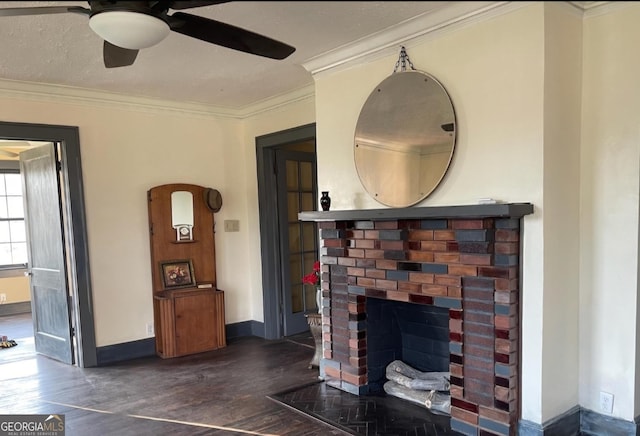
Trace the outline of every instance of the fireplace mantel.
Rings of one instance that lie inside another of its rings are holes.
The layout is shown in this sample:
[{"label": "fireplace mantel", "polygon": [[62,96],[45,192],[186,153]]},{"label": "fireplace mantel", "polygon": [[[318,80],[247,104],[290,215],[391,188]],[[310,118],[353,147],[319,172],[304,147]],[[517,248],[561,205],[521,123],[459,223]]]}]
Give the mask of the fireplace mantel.
[{"label": "fireplace mantel", "polygon": [[301,212],[298,216],[301,221],[338,221],[367,220],[374,221],[404,219],[472,219],[493,217],[498,218],[520,218],[533,212],[533,205],[529,203],[497,203],[493,204],[480,204],[444,206],[397,208],[371,209],[345,210]]}]

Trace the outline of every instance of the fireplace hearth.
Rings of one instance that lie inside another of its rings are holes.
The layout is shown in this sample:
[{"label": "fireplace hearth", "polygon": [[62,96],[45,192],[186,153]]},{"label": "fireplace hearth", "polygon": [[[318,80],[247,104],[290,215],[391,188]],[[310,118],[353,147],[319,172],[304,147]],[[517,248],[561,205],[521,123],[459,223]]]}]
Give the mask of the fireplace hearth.
[{"label": "fireplace hearth", "polygon": [[[323,308],[322,312],[323,356],[320,363],[320,375],[328,385],[356,395],[370,394],[379,391],[380,383],[378,366],[371,367],[371,351],[376,352],[376,339],[369,338],[370,300],[384,300],[396,303],[409,303],[445,313],[448,339],[434,348],[445,349],[443,364],[451,374],[451,429],[467,435],[516,435],[519,412],[519,308],[521,252],[520,248],[521,218],[534,211],[531,203],[504,204],[300,213],[300,220],[318,222],[321,241]],[[426,358],[418,358],[411,364],[422,370],[442,371],[442,368],[430,368]]]}]

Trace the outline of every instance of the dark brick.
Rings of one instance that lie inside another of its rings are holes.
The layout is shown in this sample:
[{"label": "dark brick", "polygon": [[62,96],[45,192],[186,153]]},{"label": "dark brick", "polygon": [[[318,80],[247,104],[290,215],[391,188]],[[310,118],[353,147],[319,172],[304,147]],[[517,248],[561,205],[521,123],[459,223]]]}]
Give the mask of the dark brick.
[{"label": "dark brick", "polygon": [[495,222],[495,227],[498,229],[519,229],[520,225],[520,223],[519,219],[512,218],[510,219],[496,219]]},{"label": "dark brick", "polygon": [[355,221],[353,224],[353,228],[358,229],[374,229],[374,222],[372,221]]},{"label": "dark brick", "polygon": [[383,258],[385,259],[394,260],[406,260],[407,255],[405,251],[387,250],[385,250],[383,254]]},{"label": "dark brick", "polygon": [[486,229],[484,230],[459,230],[455,231],[455,237],[456,241],[461,242],[493,242],[494,238],[495,231],[491,229],[491,230]]},{"label": "dark brick", "polygon": [[420,223],[420,228],[423,229],[427,230],[446,229],[448,228],[448,221],[446,220],[422,220]]},{"label": "dark brick", "polygon": [[397,230],[379,230],[379,240],[407,240],[408,233],[406,229],[401,229]]},{"label": "dark brick", "polygon": [[397,269],[403,271],[418,271],[422,272],[422,265],[421,263],[413,262],[399,262],[397,265]]},{"label": "dark brick", "polygon": [[493,253],[494,249],[494,244],[490,242],[458,242],[458,251],[462,253],[486,254]]},{"label": "dark brick", "polygon": [[341,239],[345,238],[345,231],[340,229],[321,229],[320,232],[320,238],[323,239]]}]

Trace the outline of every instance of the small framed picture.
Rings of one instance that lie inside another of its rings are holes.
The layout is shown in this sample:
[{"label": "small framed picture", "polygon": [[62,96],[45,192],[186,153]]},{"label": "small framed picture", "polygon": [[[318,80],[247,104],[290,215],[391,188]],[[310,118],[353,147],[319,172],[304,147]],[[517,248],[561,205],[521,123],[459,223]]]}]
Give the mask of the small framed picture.
[{"label": "small framed picture", "polygon": [[196,284],[191,260],[187,259],[185,260],[180,260],[164,261],[160,263],[163,285],[165,289],[171,289],[187,287],[194,287]]}]

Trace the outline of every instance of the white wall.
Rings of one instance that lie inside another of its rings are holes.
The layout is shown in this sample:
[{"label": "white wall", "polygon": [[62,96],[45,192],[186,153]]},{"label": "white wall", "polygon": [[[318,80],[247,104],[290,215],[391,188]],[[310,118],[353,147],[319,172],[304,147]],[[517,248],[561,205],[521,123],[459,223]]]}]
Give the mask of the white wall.
[{"label": "white wall", "polygon": [[572,7],[560,2],[546,2],[544,18],[545,40],[544,76],[544,180],[543,184],[544,196],[543,212],[544,232],[544,271],[542,387],[542,414],[543,422],[570,409],[578,403],[578,380],[579,354],[578,340],[579,262],[580,251],[579,238],[579,206],[582,48],[582,15]]},{"label": "white wall", "polygon": [[638,230],[640,143],[640,59],[636,54],[640,45],[640,3],[630,2],[601,15],[585,18],[584,26],[583,117],[581,167],[582,178],[581,189],[580,338],[580,404],[587,408],[599,411],[599,391],[615,394],[613,416],[630,420],[640,413],[637,375],[639,374],[637,325],[638,321]]},{"label": "white wall", "polygon": [[[215,219],[218,224],[227,217],[247,222],[246,205],[242,199],[236,200],[236,191],[246,184],[242,138],[242,127],[240,121],[158,108],[147,108],[124,104],[108,104],[93,100],[54,98],[21,92],[0,91],[0,118],[4,121],[79,126],[88,238],[97,346],[102,346],[146,338],[146,323],[153,322],[146,191],[153,186],[175,182],[192,183],[219,189],[223,196],[224,206]],[[216,237],[218,268],[218,286],[226,291],[227,323],[251,318],[251,311],[243,302],[249,289],[250,277],[245,267],[225,253],[248,248],[236,246],[237,233],[225,233],[218,230]]]}]

